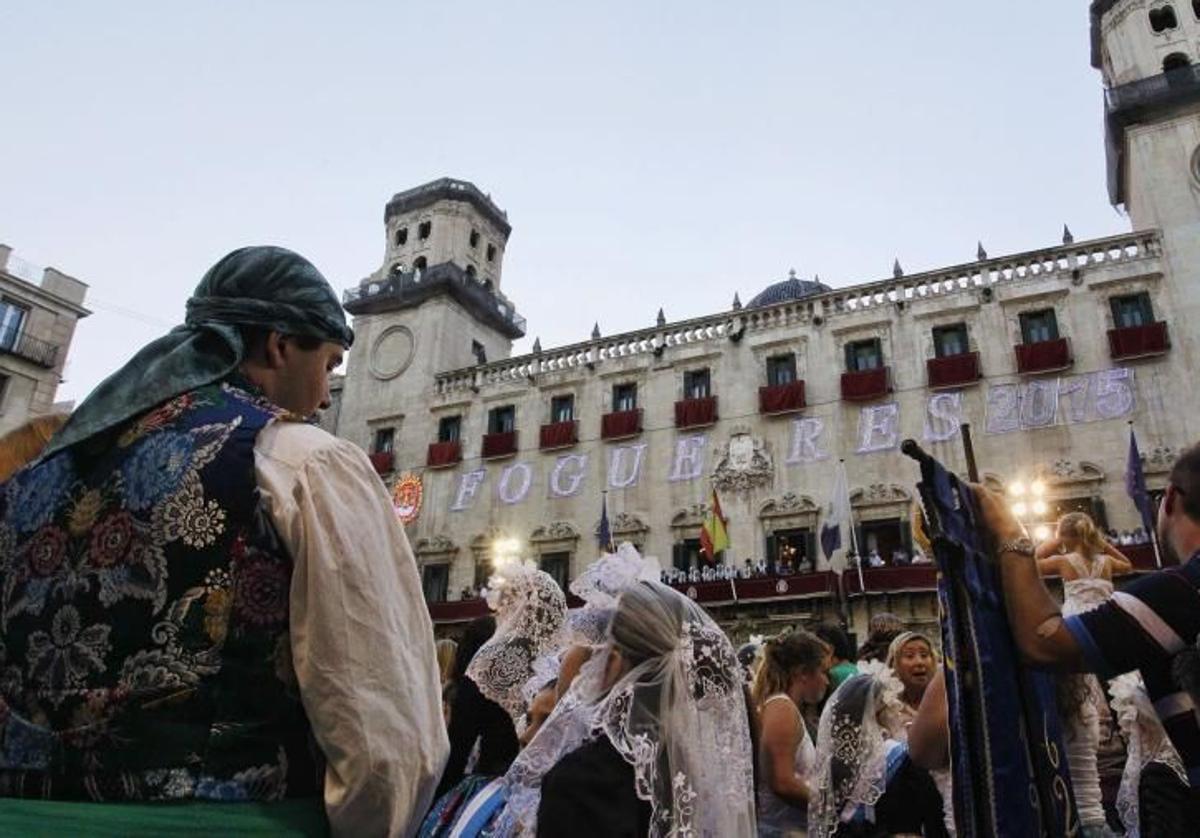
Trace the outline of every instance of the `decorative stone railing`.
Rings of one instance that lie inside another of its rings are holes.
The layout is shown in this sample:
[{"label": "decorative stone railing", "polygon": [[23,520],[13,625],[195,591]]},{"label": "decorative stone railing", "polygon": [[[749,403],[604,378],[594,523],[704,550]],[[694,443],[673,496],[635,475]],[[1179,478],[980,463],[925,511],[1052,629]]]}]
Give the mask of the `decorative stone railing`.
[{"label": "decorative stone railing", "polygon": [[805,299],[754,309],[736,310],[594,340],[440,374],[435,381],[439,396],[534,380],[539,374],[581,368],[589,369],[634,357],[658,357],[668,350],[729,338],[737,339],[746,333],[806,325],[818,327],[832,319],[928,300],[970,295],[1019,283],[1050,279],[1070,282],[1082,271],[1098,267],[1155,259],[1161,255],[1160,233],[1150,230],[1037,250],[833,291]]}]

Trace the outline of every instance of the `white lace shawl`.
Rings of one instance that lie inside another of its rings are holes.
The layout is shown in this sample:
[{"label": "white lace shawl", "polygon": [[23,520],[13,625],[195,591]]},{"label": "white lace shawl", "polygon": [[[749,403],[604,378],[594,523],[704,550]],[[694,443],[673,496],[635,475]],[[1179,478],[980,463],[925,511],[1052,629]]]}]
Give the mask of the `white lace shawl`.
[{"label": "white lace shawl", "polygon": [[1139,791],[1141,773],[1150,762],[1160,762],[1174,771],[1183,783],[1187,784],[1187,775],[1180,757],[1165,731],[1142,682],[1141,676],[1136,673],[1129,673],[1112,680],[1109,684],[1113,710],[1117,717],[1119,727],[1127,743],[1127,758],[1116,800],[1116,806],[1128,838],[1140,838]]},{"label": "white lace shawl", "polygon": [[808,817],[808,834],[814,838],[827,838],[835,833],[841,821],[850,819],[860,806],[873,807],[886,790],[887,758],[895,742],[888,730],[889,721],[903,717],[902,685],[890,668],[877,661],[859,663],[860,673],[845,680],[827,702],[820,719],[817,740],[817,750]]},{"label": "white lace shawl", "polygon": [[524,688],[535,674],[535,661],[558,652],[563,643],[563,626],[567,608],[564,594],[552,577],[536,568],[530,561],[506,566],[490,579],[486,596],[490,607],[496,611],[497,627],[495,633],[480,649],[467,667],[466,674],[486,697],[501,705],[518,724],[523,724],[527,701]]},{"label": "white lace shawl", "polygon": [[755,834],[751,744],[741,672],[731,642],[702,609],[675,591],[655,581],[645,581],[626,595],[651,602],[665,619],[646,626],[646,632],[671,630],[674,636],[653,638],[665,651],[634,666],[608,691],[603,690],[604,672],[611,645],[597,649],[529,746],[520,754],[506,776],[508,802],[492,833],[497,836],[534,835],[542,777],[565,755],[603,734],[617,751],[634,769],[636,794],[651,804],[651,838],[715,838]]}]

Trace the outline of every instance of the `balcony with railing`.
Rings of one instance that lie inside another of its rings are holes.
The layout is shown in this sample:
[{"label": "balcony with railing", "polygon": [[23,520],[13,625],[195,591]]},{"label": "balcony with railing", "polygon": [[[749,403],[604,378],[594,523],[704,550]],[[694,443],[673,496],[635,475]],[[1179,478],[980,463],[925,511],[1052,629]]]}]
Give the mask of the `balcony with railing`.
[{"label": "balcony with railing", "polygon": [[391,451],[378,451],[372,452],[368,455],[369,459],[377,473],[381,475],[385,475],[391,473],[394,469],[394,453]]},{"label": "balcony with railing", "polygon": [[927,359],[928,386],[933,389],[960,387],[976,383],[981,377],[978,351]]},{"label": "balcony with railing", "polygon": [[1107,332],[1112,360],[1129,360],[1159,356],[1167,353],[1171,346],[1166,322],[1161,321],[1141,326],[1111,329]]},{"label": "balcony with railing", "polygon": [[455,264],[447,262],[411,272],[396,272],[383,279],[365,281],[357,287],[343,292],[343,305],[348,312],[355,315],[377,313],[411,307],[440,294],[448,293],[472,313],[510,338],[517,338],[526,334],[526,320],[516,312],[514,304],[486,283],[469,275]]},{"label": "balcony with railing", "polygon": [[610,412],[602,416],[601,438],[605,440],[615,440],[633,437],[639,435],[642,431],[642,411],[640,408],[631,410]]},{"label": "balcony with railing", "polygon": [[427,454],[427,468],[445,468],[455,465],[460,462],[462,458],[461,443],[456,440],[451,441],[429,443]]},{"label": "balcony with railing", "polygon": [[1022,374],[1035,374],[1061,371],[1070,368],[1074,362],[1068,338],[1055,339],[1031,343],[1019,344],[1014,347],[1017,361],[1018,372]]},{"label": "balcony with railing", "polygon": [[675,426],[681,429],[702,427],[715,424],[718,420],[716,395],[705,397],[685,399],[675,402]]},{"label": "balcony with railing", "polygon": [[484,434],[482,441],[481,456],[485,459],[492,459],[511,456],[517,454],[517,432],[513,431]]},{"label": "balcony with railing", "polygon": [[841,393],[843,401],[858,402],[871,401],[885,396],[891,392],[890,379],[890,368],[885,366],[874,369],[846,372],[841,375]]},{"label": "balcony with railing", "polygon": [[585,370],[589,373],[640,360],[647,366],[674,351],[741,338],[745,335],[805,329],[871,312],[896,312],[898,304],[917,305],[931,302],[986,298],[1003,288],[1031,283],[1057,282],[1065,286],[1078,282],[1080,275],[1121,277],[1161,272],[1161,236],[1155,229],[1003,256],[922,273],[861,284],[804,299],[788,301],[757,309],[726,312],[595,339],[437,374],[436,395],[444,398],[532,381],[543,375]]},{"label": "balcony with railing", "polygon": [[1157,75],[1113,87],[1106,91],[1105,96],[1108,115],[1122,122],[1127,123],[1158,110],[1193,101],[1200,95],[1200,65],[1193,64]]},{"label": "balcony with railing", "polygon": [[762,415],[779,415],[801,411],[806,407],[805,383],[802,379],[788,383],[771,386],[764,386],[759,388],[759,410]]},{"label": "balcony with railing", "polygon": [[570,447],[576,445],[578,441],[577,422],[573,420],[564,421],[546,424],[540,427],[539,442],[540,450],[552,450]]},{"label": "balcony with railing", "polygon": [[43,367],[53,368],[57,360],[58,346],[23,333],[17,328],[0,329],[0,351],[26,360]]}]

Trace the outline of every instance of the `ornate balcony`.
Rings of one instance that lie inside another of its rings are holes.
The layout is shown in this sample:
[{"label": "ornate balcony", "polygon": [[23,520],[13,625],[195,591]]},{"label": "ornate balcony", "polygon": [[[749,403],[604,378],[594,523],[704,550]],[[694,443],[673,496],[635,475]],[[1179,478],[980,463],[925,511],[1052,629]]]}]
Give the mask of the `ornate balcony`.
[{"label": "ornate balcony", "polygon": [[427,458],[427,468],[441,468],[453,466],[460,462],[462,458],[460,441],[452,441],[431,443],[428,447]]},{"label": "ornate balcony", "polygon": [[680,428],[692,428],[708,426],[716,423],[718,419],[717,410],[717,396],[709,396],[700,398],[686,399],[675,402],[675,427]]},{"label": "ornate balcony", "polygon": [[517,431],[485,434],[482,440],[482,458],[489,459],[511,456],[517,454]]},{"label": "ornate balcony", "polygon": [[971,385],[981,378],[978,352],[970,352],[956,355],[927,359],[928,386],[932,389],[949,388]]},{"label": "ornate balcony", "polygon": [[1113,329],[1108,331],[1108,337],[1111,358],[1115,360],[1129,360],[1166,354],[1170,348],[1170,341],[1166,322],[1161,321],[1142,326]]},{"label": "ornate balcony", "polygon": [[602,416],[601,438],[605,440],[613,440],[638,436],[642,431],[642,409],[633,409],[635,410],[611,412]]},{"label": "ornate balcony", "polygon": [[1018,372],[1022,374],[1032,374],[1062,371],[1073,366],[1073,358],[1068,338],[1057,339],[1026,344],[1015,345]]},{"label": "ornate balcony", "polygon": [[805,383],[802,379],[787,384],[759,387],[759,410],[762,415],[777,415],[800,411],[806,406],[805,391]]},{"label": "ornate balcony", "polygon": [[890,368],[885,366],[880,368],[862,371],[843,373],[841,377],[841,388],[842,400],[856,402],[871,401],[885,396],[891,392],[890,381]]},{"label": "ornate balcony", "polygon": [[551,450],[570,447],[576,445],[578,441],[577,424],[575,420],[559,422],[541,425],[539,444],[541,450]]}]

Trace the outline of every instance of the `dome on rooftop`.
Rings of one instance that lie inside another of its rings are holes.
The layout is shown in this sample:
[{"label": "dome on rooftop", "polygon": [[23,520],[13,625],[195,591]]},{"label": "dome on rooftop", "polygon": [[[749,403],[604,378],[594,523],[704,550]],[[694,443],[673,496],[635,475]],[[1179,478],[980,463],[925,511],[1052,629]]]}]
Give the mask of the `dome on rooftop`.
[{"label": "dome on rooftop", "polygon": [[797,278],[794,270],[789,272],[789,278],[775,283],[767,287],[747,304],[746,308],[753,308],[764,307],[780,303],[799,300],[822,294],[833,290],[818,280],[805,280]]}]

